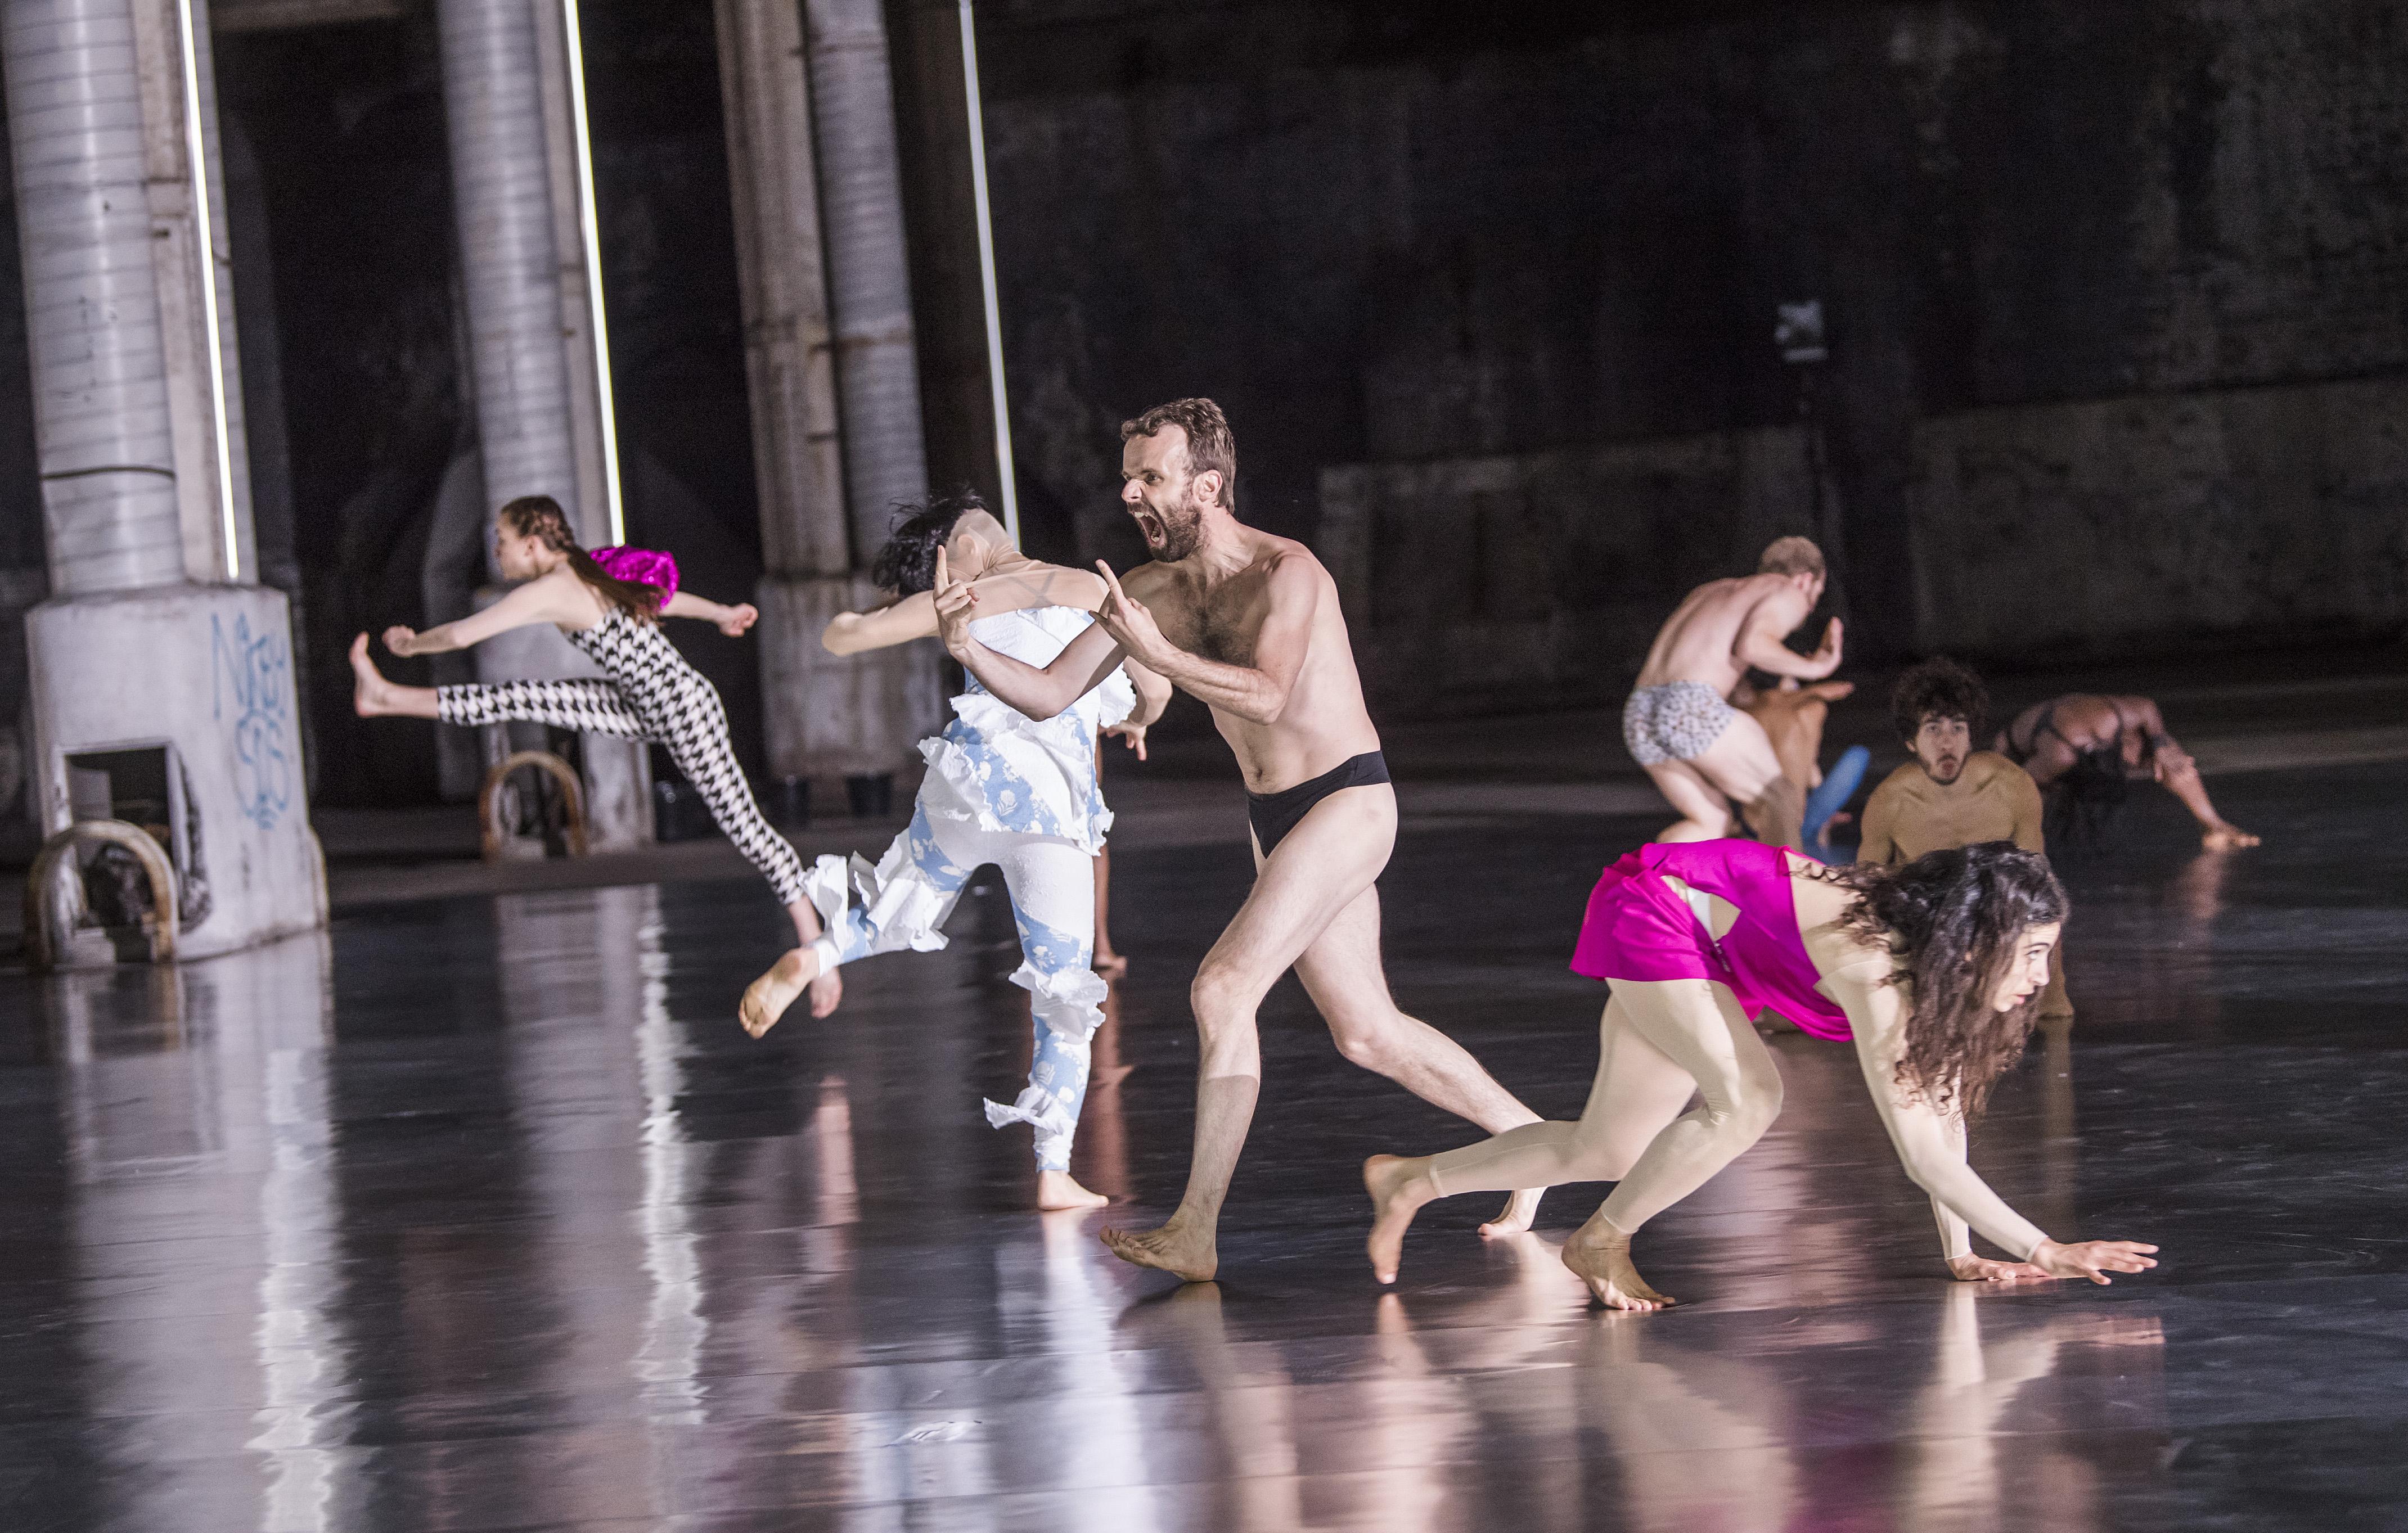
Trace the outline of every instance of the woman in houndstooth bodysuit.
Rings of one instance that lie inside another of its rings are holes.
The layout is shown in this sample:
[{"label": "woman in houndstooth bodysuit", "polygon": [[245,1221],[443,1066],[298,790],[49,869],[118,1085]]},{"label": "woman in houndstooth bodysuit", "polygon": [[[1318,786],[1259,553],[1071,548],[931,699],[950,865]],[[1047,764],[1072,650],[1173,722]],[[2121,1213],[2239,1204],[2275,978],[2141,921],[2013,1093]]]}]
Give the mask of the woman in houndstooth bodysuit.
[{"label": "woman in houndstooth bodysuit", "polygon": [[[602,668],[608,677],[425,688],[393,683],[375,668],[363,633],[351,650],[359,715],[402,715],[475,726],[518,720],[661,743],[706,801],[720,827],[769,881],[806,945],[823,933],[797,853],[762,817],[732,750],[724,707],[715,687],[679,654],[659,629],[662,615],[710,621],[731,637],[743,635],[758,616],[750,603],[727,608],[677,589],[676,566],[666,554],[637,550],[584,551],[573,541],[563,509],[549,495],[513,499],[496,514],[496,545],[502,575],[522,584],[480,613],[420,633],[396,625],[382,636],[390,652],[405,657],[460,650],[509,630],[549,622]],[[841,997],[841,982],[833,968],[811,985],[812,1015],[826,1016]]]}]

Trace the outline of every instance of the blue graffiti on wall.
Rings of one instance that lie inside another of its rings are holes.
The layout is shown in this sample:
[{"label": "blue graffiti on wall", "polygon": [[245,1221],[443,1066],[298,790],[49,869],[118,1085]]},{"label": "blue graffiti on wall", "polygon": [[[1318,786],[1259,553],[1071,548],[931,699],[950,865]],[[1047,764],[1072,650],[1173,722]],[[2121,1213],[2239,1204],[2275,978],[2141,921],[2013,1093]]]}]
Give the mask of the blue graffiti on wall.
[{"label": "blue graffiti on wall", "polygon": [[213,716],[223,724],[231,711],[235,788],[240,811],[263,831],[275,828],[292,804],[296,771],[286,744],[293,728],[291,658],[285,636],[273,631],[252,638],[246,617],[236,616],[230,639],[220,618],[212,616]]}]

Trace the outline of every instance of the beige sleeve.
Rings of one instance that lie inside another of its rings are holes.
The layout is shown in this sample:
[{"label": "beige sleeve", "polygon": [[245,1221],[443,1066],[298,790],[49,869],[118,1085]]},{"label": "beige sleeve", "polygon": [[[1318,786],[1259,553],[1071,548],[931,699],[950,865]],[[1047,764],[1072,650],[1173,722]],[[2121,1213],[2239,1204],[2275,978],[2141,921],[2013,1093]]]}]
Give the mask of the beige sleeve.
[{"label": "beige sleeve", "polygon": [[1910,1097],[1896,1082],[1896,1069],[1903,1052],[1906,1013],[1897,986],[1883,982],[1891,967],[1886,955],[1871,954],[1828,976],[1828,985],[1849,1017],[1860,1065],[1875,1104],[1909,1178],[1931,1197],[1946,1259],[1970,1254],[1968,1225],[2019,1260],[2026,1260],[2048,1237],[2008,1206],[1967,1164],[1965,1130],[1960,1114],[1940,1112],[1919,1097]]}]

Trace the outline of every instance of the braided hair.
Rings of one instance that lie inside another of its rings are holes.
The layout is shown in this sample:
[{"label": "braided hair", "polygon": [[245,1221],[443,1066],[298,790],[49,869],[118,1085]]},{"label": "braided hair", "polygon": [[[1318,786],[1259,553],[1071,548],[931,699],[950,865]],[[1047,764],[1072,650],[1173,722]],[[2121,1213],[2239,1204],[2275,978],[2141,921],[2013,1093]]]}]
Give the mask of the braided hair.
[{"label": "braided hair", "polygon": [[547,549],[565,554],[571,570],[599,596],[607,609],[616,609],[637,623],[657,623],[664,601],[664,592],[652,585],[617,579],[603,569],[574,538],[566,513],[554,498],[538,494],[519,497],[502,506],[497,519],[513,536],[533,536]]}]

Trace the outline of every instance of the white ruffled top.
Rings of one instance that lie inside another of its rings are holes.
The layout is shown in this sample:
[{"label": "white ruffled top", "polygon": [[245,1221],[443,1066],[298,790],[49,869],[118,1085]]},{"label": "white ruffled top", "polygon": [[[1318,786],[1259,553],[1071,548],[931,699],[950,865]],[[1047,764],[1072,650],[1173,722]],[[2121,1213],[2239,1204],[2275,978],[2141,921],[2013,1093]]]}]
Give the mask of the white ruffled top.
[{"label": "white ruffled top", "polygon": [[[1136,693],[1125,671],[1117,668],[1069,708],[1049,720],[1033,720],[991,695],[972,677],[968,690],[951,700],[957,719],[940,735],[920,743],[930,770],[920,796],[931,816],[974,822],[986,830],[1068,838],[1091,854],[1101,848],[1112,817],[1100,794],[1096,759],[1096,732],[1127,718],[1136,707]],[[1041,668],[1095,622],[1091,612],[1055,605],[1001,613],[972,622],[971,637],[998,652]]]}]

